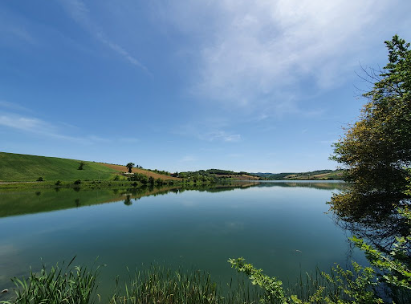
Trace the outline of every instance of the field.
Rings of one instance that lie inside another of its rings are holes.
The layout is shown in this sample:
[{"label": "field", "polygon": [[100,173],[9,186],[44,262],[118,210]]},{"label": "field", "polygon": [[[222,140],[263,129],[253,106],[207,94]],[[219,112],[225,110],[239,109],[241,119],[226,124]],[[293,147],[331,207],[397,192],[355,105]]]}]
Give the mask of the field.
[{"label": "field", "polygon": [[[112,180],[114,177],[122,172],[127,172],[126,166],[104,164],[100,163],[79,160],[40,156],[17,154],[0,152],[0,182],[33,182],[41,178],[46,181],[55,181],[59,180],[64,181],[87,180]],[[164,175],[157,174],[143,169],[134,169],[143,174],[154,177],[155,179],[160,178],[165,180],[174,178]],[[84,163],[83,170],[78,170],[81,163]]]},{"label": "field", "polygon": [[[134,173],[143,174],[147,176],[148,177],[154,177],[152,178],[157,179],[159,178],[165,180],[179,180],[181,179],[153,172],[139,168],[132,168],[132,172]],[[118,172],[128,172],[128,170],[125,166],[110,164],[102,163],[102,165],[107,167]]]}]

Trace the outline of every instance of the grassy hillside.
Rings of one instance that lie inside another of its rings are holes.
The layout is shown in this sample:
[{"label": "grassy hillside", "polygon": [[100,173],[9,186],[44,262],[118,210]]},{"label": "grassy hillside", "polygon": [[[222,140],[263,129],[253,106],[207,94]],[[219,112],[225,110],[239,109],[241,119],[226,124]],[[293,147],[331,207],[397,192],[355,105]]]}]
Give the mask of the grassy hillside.
[{"label": "grassy hillside", "polygon": [[[154,177],[152,178],[157,179],[159,178],[165,180],[179,180],[179,178],[173,177],[166,175],[160,174],[147,170],[139,168],[132,168],[132,172],[134,173],[143,174],[147,176],[148,177]],[[114,170],[118,172],[128,172],[128,169],[124,166],[111,164],[107,164],[103,163],[102,165],[103,165]]]},{"label": "grassy hillside", "polygon": [[[9,182],[14,181],[18,182],[29,181],[35,181],[40,177],[47,181],[54,181],[58,180],[65,181],[73,181],[78,179],[83,180],[110,180],[122,172],[126,172],[127,168],[124,166],[113,165],[69,159],[19,154],[0,152],[0,182]],[[151,172],[142,169],[138,169],[140,173],[152,176]],[[163,175],[157,174],[154,178],[171,179],[171,177]],[[81,162],[85,164],[82,170],[78,170]]]}]

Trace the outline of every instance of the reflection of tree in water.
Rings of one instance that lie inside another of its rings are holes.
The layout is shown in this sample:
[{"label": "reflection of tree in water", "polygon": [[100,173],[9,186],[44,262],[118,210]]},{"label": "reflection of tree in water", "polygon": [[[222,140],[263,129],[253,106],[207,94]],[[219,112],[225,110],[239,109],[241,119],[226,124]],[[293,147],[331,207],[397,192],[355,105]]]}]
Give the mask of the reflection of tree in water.
[{"label": "reflection of tree in water", "polygon": [[80,207],[81,205],[80,204],[80,200],[81,199],[77,198],[75,200],[76,207]]},{"label": "reflection of tree in water", "polygon": [[[408,236],[410,227],[407,220],[398,213],[398,208],[406,207],[410,204],[410,200],[408,200],[403,197],[392,197],[380,194],[378,194],[353,200],[350,204],[332,205],[332,209],[334,212],[334,218],[337,225],[349,231],[354,235],[358,237],[363,238],[370,244],[381,251],[387,253],[392,250],[397,237],[404,237]],[[410,243],[407,249],[409,257],[411,252],[411,246]]]},{"label": "reflection of tree in water", "polygon": [[126,198],[124,202],[124,205],[128,206],[132,205],[131,196],[132,195],[128,194],[127,193]]}]

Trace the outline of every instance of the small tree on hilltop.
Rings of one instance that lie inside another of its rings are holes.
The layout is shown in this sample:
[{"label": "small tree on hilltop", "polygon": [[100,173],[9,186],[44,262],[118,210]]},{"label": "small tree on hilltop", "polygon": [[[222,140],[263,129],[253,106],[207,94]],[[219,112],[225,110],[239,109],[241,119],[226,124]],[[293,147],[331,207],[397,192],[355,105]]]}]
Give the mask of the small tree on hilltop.
[{"label": "small tree on hilltop", "polygon": [[82,160],[79,165],[78,170],[83,170],[85,165],[85,164]]},{"label": "small tree on hilltop", "polygon": [[136,165],[134,163],[130,162],[125,166],[128,168],[128,172],[131,173],[132,173],[132,168]]}]

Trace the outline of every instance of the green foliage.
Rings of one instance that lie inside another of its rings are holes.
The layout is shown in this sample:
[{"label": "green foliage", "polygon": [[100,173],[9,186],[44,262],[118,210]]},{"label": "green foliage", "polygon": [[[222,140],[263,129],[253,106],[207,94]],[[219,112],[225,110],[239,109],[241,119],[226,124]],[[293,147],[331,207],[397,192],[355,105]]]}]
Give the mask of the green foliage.
[{"label": "green foliage", "polygon": [[164,170],[152,169],[145,169],[148,171],[163,175],[169,176],[173,175],[169,172]]},{"label": "green foliage", "polygon": [[55,184],[57,186],[61,186],[62,182],[59,180],[57,180]]},{"label": "green foliage", "polygon": [[131,173],[132,173],[132,168],[136,165],[134,163],[130,162],[126,164],[127,169],[128,167],[128,172]]},{"label": "green foliage", "polygon": [[40,182],[44,181],[43,177],[39,176],[41,177],[38,177],[36,181],[40,181]]},{"label": "green foliage", "polygon": [[367,196],[386,195],[404,197],[404,192],[409,174],[408,168],[411,164],[411,55],[410,44],[396,36],[390,41],[385,42],[389,52],[389,63],[384,67],[384,71],[378,76],[373,71],[367,75],[375,82],[372,90],[362,95],[370,101],[363,107],[359,121],[349,127],[346,132],[344,138],[334,145],[334,153],[332,159],[342,164],[348,168],[345,175],[345,179],[352,183],[351,191],[335,196],[332,201],[335,207],[347,205],[351,202],[357,202]]},{"label": "green foliage", "polygon": [[76,180],[75,182],[74,180],[74,185],[80,185],[81,184],[81,180]]},{"label": "green foliage", "polygon": [[74,259],[66,267],[62,268],[57,264],[49,270],[44,266],[39,273],[30,272],[29,279],[22,279],[14,278],[12,280],[16,287],[15,296],[12,300],[2,302],[6,304],[15,304],[13,303],[26,304],[57,303],[78,304],[85,304],[92,303],[94,293],[96,285],[97,270],[90,270],[85,267],[70,267]]},{"label": "green foliage", "polygon": [[79,165],[78,170],[83,170],[85,165],[85,164],[82,160]]},{"label": "green foliage", "polygon": [[[362,240],[354,236],[350,239],[356,244],[356,246],[365,252],[368,259],[372,265],[380,269],[383,273],[382,280],[387,283],[394,286],[411,290],[411,271],[410,266],[407,262],[407,254],[406,247],[411,239],[411,231],[406,237],[397,237],[392,251],[386,254],[374,248]],[[410,227],[411,217],[411,213],[407,208],[399,211],[408,221],[409,228]]]},{"label": "green foliage", "polygon": [[[326,280],[321,284],[316,283],[316,289],[306,295],[306,299],[300,299],[297,295],[288,293],[284,289],[281,281],[274,277],[270,277],[262,273],[262,269],[257,269],[251,264],[246,264],[244,258],[230,259],[228,261],[238,272],[245,273],[249,278],[252,284],[260,287],[265,293],[259,303],[294,303],[298,304],[313,303],[336,303],[340,304],[347,303],[382,303],[382,300],[375,296],[374,288],[377,284],[374,279],[375,273],[373,269],[369,267],[362,267],[353,261],[353,271],[344,269],[338,265],[332,269],[331,275],[323,272],[320,275]],[[304,287],[300,286],[300,291]]]},{"label": "green foliage", "polygon": [[286,297],[283,290],[281,281],[274,277],[270,277],[262,273],[262,269],[257,269],[251,264],[246,264],[244,258],[240,258],[236,259],[229,259],[228,261],[231,265],[231,267],[237,269],[237,271],[245,273],[250,278],[252,285],[257,285],[263,289],[265,293],[261,303],[273,303],[274,301],[278,301],[282,303],[287,303]]}]

